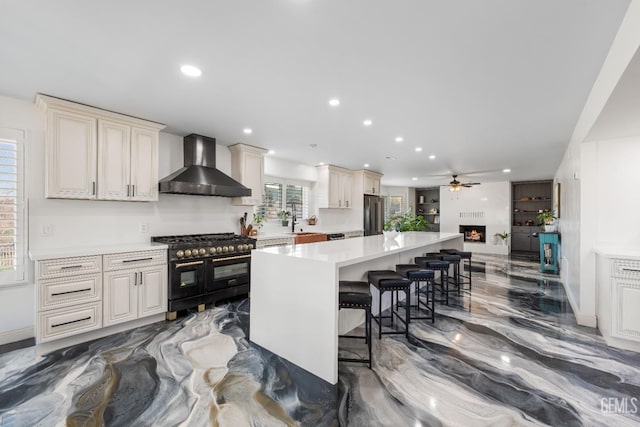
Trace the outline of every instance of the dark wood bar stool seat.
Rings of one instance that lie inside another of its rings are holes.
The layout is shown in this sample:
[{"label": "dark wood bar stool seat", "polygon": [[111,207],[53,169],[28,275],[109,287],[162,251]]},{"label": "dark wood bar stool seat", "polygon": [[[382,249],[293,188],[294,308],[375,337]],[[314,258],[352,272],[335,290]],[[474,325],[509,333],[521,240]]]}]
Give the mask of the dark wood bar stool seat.
[{"label": "dark wood bar stool seat", "polygon": [[[368,272],[368,282],[377,288],[379,293],[378,316],[373,316],[373,320],[379,325],[379,340],[383,334],[404,334],[408,339],[408,332],[410,320],[410,290],[412,281],[391,270],[373,270]],[[405,331],[382,332],[382,319],[386,318],[390,318],[392,326],[394,321],[394,316],[405,325]],[[403,319],[395,309],[394,298],[395,291],[400,291],[405,293],[406,300],[405,307],[405,318]],[[382,295],[386,292],[391,292],[391,297],[390,316],[382,316]]]},{"label": "dark wood bar stool seat", "polygon": [[[468,251],[461,251],[457,249],[441,249],[440,252],[445,253],[452,255],[457,255],[461,257],[461,265],[459,271],[459,285],[461,290],[470,292],[472,287],[472,252]],[[465,275],[465,269],[467,273]]]},{"label": "dark wood bar stool seat", "polygon": [[372,297],[369,283],[362,281],[339,281],[339,309],[361,309],[365,311],[365,336],[353,335],[339,335],[340,338],[365,339],[368,349],[368,359],[358,358],[353,358],[339,357],[338,361],[349,362],[366,363],[371,369],[372,355],[372,345],[371,322],[372,315],[371,311],[372,301]]},{"label": "dark wood bar stool seat", "polygon": [[[428,320],[435,321],[435,286],[434,282],[435,274],[433,270],[424,268],[417,264],[396,264],[396,272],[410,280],[415,286],[416,304],[410,306],[416,309],[414,315],[410,314],[410,320]],[[425,316],[420,316],[419,313],[422,305],[429,314]],[[425,301],[423,302],[420,297],[421,293],[425,295]],[[421,283],[425,283],[424,289],[421,288]]]},{"label": "dark wood bar stool seat", "polygon": [[432,270],[435,272],[439,272],[439,281],[434,280],[434,289],[438,288],[441,298],[436,300],[434,296],[434,302],[449,304],[449,278],[448,273],[450,265],[449,261],[443,261],[439,258],[442,256],[438,253],[437,256],[434,255],[422,257],[415,257],[414,262],[421,267]]}]

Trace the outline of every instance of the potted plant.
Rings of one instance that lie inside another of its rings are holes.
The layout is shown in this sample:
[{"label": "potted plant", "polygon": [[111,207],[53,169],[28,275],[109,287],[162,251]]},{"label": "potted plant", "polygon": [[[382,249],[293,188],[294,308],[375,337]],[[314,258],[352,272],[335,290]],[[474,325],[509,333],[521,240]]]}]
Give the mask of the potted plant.
[{"label": "potted plant", "polygon": [[410,208],[406,213],[393,215],[388,218],[384,224],[383,233],[387,237],[396,237],[398,232],[409,231],[426,231],[430,230],[430,226],[427,220],[421,215],[415,215]]},{"label": "potted plant", "polygon": [[253,215],[253,220],[254,230],[258,230],[262,228],[264,224],[267,220],[263,215],[258,212],[254,212]]},{"label": "potted plant", "polygon": [[555,216],[554,211],[545,210],[545,211],[538,213],[537,218],[542,226],[545,232],[555,232],[557,228],[555,221],[556,217]]},{"label": "potted plant", "polygon": [[494,236],[501,239],[500,240],[501,244],[506,245],[508,237],[509,237],[510,233],[508,233],[505,231],[501,232],[503,233],[495,233]]},{"label": "potted plant", "polygon": [[277,216],[281,219],[281,222],[282,226],[288,226],[289,220],[287,219],[291,216],[291,212],[283,210],[279,212],[278,212]]}]

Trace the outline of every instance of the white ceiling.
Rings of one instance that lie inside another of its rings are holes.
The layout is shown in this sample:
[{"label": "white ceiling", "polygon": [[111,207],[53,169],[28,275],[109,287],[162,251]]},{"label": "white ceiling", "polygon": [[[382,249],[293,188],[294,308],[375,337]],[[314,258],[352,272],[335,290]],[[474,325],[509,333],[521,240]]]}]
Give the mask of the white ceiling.
[{"label": "white ceiling", "polygon": [[[275,150],[277,156],[312,164],[323,162],[360,170],[366,162],[373,169],[384,173],[384,185],[421,186],[447,183],[454,172],[474,182],[552,178],[630,0],[347,0],[126,0],[97,2],[82,0],[8,0],[0,2],[0,94],[30,100],[39,92],[167,124],[169,132],[182,135],[194,132],[214,137],[223,145],[241,142]],[[178,68],[186,62],[200,67],[204,74],[195,80],[182,75]],[[327,105],[332,96],[342,101],[337,109]],[[366,129],[361,122],[370,117],[374,124]],[[503,167],[513,169],[509,177],[501,173]],[[245,126],[253,129],[253,135],[243,135]],[[402,143],[393,142],[396,135],[405,137]],[[398,160],[384,160],[389,154]]]}]

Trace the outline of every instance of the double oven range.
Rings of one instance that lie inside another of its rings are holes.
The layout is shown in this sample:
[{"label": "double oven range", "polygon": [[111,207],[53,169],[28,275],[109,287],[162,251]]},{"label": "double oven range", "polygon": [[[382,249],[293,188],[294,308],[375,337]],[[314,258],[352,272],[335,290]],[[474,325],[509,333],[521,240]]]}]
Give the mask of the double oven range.
[{"label": "double oven range", "polygon": [[255,239],[247,236],[240,236],[233,233],[209,234],[174,236],[154,236],[151,241],[168,245],[168,257],[169,263],[168,272],[168,318],[175,318],[175,311],[196,307],[203,308],[204,304],[215,303],[216,301],[249,293],[250,287],[251,250],[255,247]]}]

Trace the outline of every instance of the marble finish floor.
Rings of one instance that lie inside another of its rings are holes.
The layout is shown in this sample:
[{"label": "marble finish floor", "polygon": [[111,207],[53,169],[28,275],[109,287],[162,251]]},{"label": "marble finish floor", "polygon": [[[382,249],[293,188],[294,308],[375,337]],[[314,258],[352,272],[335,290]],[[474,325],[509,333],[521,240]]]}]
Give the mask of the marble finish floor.
[{"label": "marble finish floor", "polygon": [[640,354],[607,347],[594,329],[577,326],[561,284],[552,276],[538,274],[536,264],[525,261],[509,261],[506,257],[474,255],[474,286],[472,294],[455,297],[448,307],[437,303],[437,320],[412,322],[408,341],[403,335],[383,336],[383,340],[373,339],[373,370],[357,364],[341,363],[339,384],[334,387],[247,341],[249,301],[244,300],[185,317],[173,322],[163,322],[37,357],[33,346],[0,354],[0,426],[106,425],[111,426],[334,426],[513,426],[528,425],[573,426],[640,426]]}]

